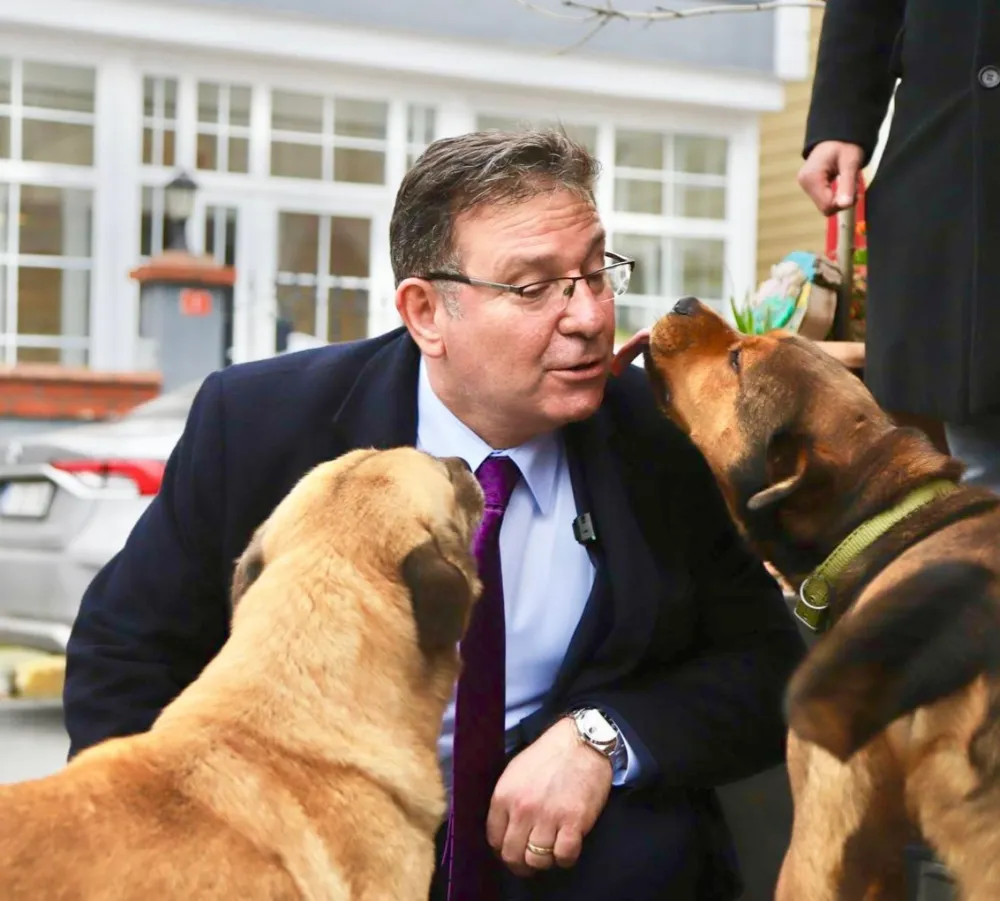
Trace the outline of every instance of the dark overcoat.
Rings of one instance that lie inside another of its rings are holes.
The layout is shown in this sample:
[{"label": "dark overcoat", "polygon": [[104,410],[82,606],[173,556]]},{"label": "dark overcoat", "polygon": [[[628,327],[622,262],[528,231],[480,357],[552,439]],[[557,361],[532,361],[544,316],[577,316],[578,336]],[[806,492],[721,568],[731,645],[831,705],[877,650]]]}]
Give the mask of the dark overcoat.
[{"label": "dark overcoat", "polygon": [[974,415],[1000,411],[1000,0],[827,0],[804,150],[823,140],[857,142],[871,157],[896,79],[895,107],[886,145],[867,197],[869,268],[866,380],[880,402],[891,411],[924,415],[959,423]]}]

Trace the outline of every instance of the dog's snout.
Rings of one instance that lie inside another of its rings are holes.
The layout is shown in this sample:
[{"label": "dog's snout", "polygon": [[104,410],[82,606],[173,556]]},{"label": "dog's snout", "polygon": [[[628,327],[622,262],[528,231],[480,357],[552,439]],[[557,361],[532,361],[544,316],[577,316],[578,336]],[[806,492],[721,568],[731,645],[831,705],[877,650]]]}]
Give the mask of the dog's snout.
[{"label": "dog's snout", "polygon": [[693,296],[686,296],[679,299],[673,307],[672,312],[682,315],[688,316],[692,315],[697,311],[700,304],[699,300]]}]

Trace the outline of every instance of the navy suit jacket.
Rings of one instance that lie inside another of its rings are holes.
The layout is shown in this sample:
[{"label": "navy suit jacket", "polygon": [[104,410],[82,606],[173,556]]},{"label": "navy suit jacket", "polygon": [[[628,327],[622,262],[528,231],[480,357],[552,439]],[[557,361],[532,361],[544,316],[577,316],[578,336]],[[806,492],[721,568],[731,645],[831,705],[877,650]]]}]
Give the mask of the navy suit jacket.
[{"label": "navy suit jacket", "polygon": [[[610,382],[598,414],[565,428],[567,448],[597,530],[599,575],[611,589],[593,594],[545,705],[521,723],[521,742],[534,740],[561,712],[583,703],[612,710],[643,748],[643,774],[633,789],[705,789],[761,771],[783,759],[782,692],[804,649],[777,586],[738,537],[706,463],[687,438],[657,410],[643,372],[633,367]],[[299,478],[314,465],[357,447],[412,445],[416,439],[418,348],[403,329],[376,338],[297,353],[231,367],[208,376],[197,395],[182,435],[167,464],[161,490],[139,520],[123,549],[101,570],[87,590],[69,642],[64,707],[72,755],[108,737],[145,731],[169,702],[196,677],[227,638],[232,568],[255,530]]]}]

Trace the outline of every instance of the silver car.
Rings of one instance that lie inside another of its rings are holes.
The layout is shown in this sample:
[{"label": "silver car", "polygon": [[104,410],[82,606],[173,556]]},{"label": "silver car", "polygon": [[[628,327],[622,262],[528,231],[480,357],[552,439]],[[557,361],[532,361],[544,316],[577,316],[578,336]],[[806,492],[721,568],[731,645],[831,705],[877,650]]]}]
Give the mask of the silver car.
[{"label": "silver car", "polygon": [[142,404],[115,420],[14,437],[0,443],[0,645],[9,644],[63,653],[84,591],[101,567],[121,548],[137,520],[159,489],[166,459],[179,438],[199,383],[195,382]]}]

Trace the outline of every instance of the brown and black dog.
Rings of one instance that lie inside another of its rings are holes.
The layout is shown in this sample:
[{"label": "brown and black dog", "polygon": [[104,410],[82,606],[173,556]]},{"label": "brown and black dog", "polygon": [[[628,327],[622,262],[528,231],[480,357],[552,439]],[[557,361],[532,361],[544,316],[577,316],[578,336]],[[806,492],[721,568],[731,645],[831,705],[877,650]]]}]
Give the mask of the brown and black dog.
[{"label": "brown and black dog", "polygon": [[460,459],[439,460],[409,447],[385,451],[358,450],[316,467],[302,477],[254,535],[236,568],[233,583],[234,614],[230,638],[202,673],[168,705],[147,733],[108,740],[79,754],[63,770],[42,779],[0,787],[0,900],[5,901],[194,901],[278,901],[426,901],[434,867],[434,839],[446,805],[436,746],[443,715],[460,667],[457,648],[480,587],[470,546],[484,508],[479,482]]},{"label": "brown and black dog", "polygon": [[1000,900],[1000,507],[993,493],[959,484],[963,464],[937,451],[922,433],[897,426],[877,404],[860,380],[815,344],[791,333],[743,336],[695,298],[684,298],[649,330],[636,336],[618,353],[617,368],[643,352],[646,370],[664,411],[690,436],[713,470],[733,516],[753,546],[794,587],[805,583],[798,611],[823,633],[791,681],[785,698],[789,726],[788,764],[795,807],[792,839],[782,868],[777,895],[781,901],[867,901],[904,898],[904,846],[921,835],[951,870],[966,901]]}]

